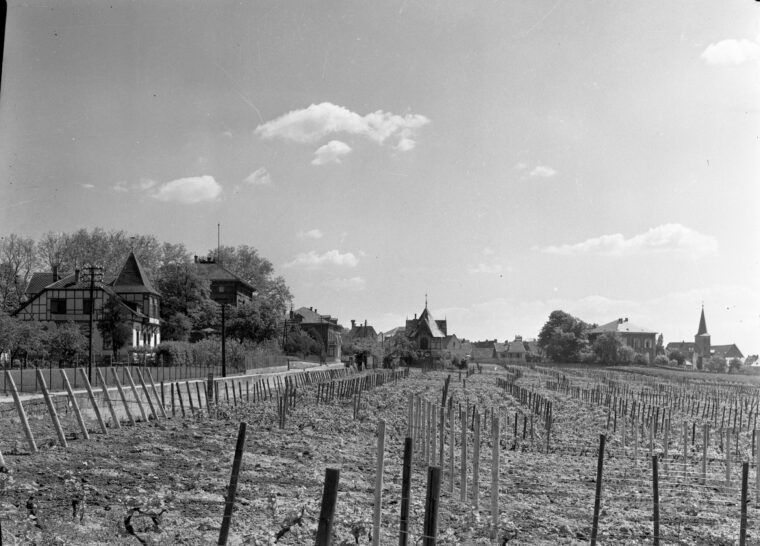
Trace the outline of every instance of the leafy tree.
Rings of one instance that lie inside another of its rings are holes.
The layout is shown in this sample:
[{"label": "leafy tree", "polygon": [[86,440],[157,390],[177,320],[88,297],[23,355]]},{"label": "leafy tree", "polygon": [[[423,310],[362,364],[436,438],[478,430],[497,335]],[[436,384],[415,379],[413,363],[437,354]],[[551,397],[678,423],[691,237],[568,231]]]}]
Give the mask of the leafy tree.
[{"label": "leafy tree", "polygon": [[37,244],[37,252],[40,265],[45,265],[50,272],[56,267],[61,274],[67,273],[66,264],[69,242],[69,237],[66,233],[49,231],[40,238]]},{"label": "leafy tree", "polygon": [[404,335],[400,334],[392,337],[386,350],[385,356],[386,366],[396,360],[408,366],[417,361],[421,356],[420,351],[416,350],[409,338]]},{"label": "leafy tree", "polygon": [[703,365],[706,370],[715,372],[724,373],[727,371],[727,364],[725,358],[716,355],[709,358],[704,361]]},{"label": "leafy tree", "polygon": [[662,332],[657,337],[655,354],[658,355],[665,355],[664,341]]},{"label": "leafy tree", "polygon": [[302,354],[304,357],[310,354],[319,355],[322,349],[322,344],[305,331],[296,327],[288,331],[283,346],[284,351],[288,354]]},{"label": "leafy tree", "polygon": [[683,366],[686,359],[685,355],[679,350],[675,349],[668,353],[667,357],[671,360],[676,360],[679,366]]},{"label": "leafy tree", "polygon": [[619,334],[616,332],[606,332],[598,336],[597,336],[592,345],[592,350],[600,362],[607,364],[613,364],[617,362],[618,358],[618,350],[623,344]]},{"label": "leafy tree", "polygon": [[51,332],[49,346],[50,353],[53,357],[66,362],[77,362],[86,355],[88,348],[88,339],[74,322],[69,322],[58,324]]},{"label": "leafy tree", "polygon": [[577,318],[561,310],[555,310],[550,314],[549,319],[542,328],[538,338],[538,344],[549,358],[555,362],[575,362],[579,360],[581,350],[587,345],[585,331],[589,325]]},{"label": "leafy tree", "polygon": [[617,361],[621,364],[629,364],[634,362],[635,354],[636,354],[633,348],[625,345],[618,348]]},{"label": "leafy tree", "polygon": [[133,332],[131,311],[114,297],[110,297],[105,303],[103,307],[101,319],[97,323],[97,327],[106,343],[111,345],[114,360],[117,359],[119,350],[126,345],[131,338]]},{"label": "leafy tree", "polygon": [[36,321],[24,321],[11,318],[16,324],[11,326],[12,330],[12,343],[10,347],[9,354],[12,363],[15,360],[23,357],[25,363],[29,357],[36,358],[42,358],[46,355],[48,340],[48,331],[51,325],[47,323]]},{"label": "leafy tree", "polygon": [[259,342],[277,337],[278,331],[278,320],[279,316],[272,308],[268,301],[255,299],[253,301],[241,305],[230,307],[230,316],[226,321],[227,335],[241,342],[248,340]]},{"label": "leafy tree", "polygon": [[34,240],[14,233],[7,236],[0,237],[0,308],[8,312],[18,309],[23,297],[24,291],[36,264],[36,252]]},{"label": "leafy tree", "polygon": [[190,331],[194,328],[198,330],[216,325],[216,318],[219,308],[210,298],[210,282],[200,277],[195,267],[187,259],[180,256],[178,261],[168,263],[161,267],[157,281],[157,288],[162,295],[160,314],[161,318],[169,326],[165,332],[162,328],[162,337],[167,340],[186,340]]},{"label": "leafy tree", "polygon": [[181,341],[185,341],[189,338],[193,325],[189,317],[183,313],[178,312],[164,319],[161,328],[161,334],[162,338],[168,341],[172,340]]},{"label": "leafy tree", "polygon": [[729,362],[728,364],[730,372],[739,372],[741,369],[743,364],[741,360],[737,358],[732,358]]}]

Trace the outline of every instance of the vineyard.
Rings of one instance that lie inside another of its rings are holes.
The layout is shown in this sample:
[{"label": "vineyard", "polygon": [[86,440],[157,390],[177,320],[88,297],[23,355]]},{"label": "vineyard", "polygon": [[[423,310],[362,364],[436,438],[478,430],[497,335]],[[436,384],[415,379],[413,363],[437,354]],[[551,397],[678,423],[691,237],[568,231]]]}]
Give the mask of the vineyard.
[{"label": "vineyard", "polygon": [[[760,544],[757,419],[759,387],[709,377],[662,376],[622,369],[498,367],[490,365],[464,371],[374,370],[356,374],[343,369],[303,371],[267,378],[246,377],[157,384],[146,373],[120,388],[54,398],[43,406],[28,400],[2,406],[0,450],[7,472],[0,474],[0,517],[2,544],[216,544],[228,523],[228,544],[537,544]],[[229,487],[236,444],[242,448],[234,480],[236,487]],[[329,486],[335,487],[329,521],[324,518]]]}]

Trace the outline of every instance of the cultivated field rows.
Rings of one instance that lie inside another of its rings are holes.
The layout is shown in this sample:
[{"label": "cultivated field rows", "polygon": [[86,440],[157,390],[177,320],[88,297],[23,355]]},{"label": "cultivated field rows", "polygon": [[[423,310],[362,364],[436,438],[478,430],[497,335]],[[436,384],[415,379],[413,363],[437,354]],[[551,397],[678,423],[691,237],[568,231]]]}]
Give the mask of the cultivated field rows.
[{"label": "cultivated field rows", "polygon": [[[215,417],[204,413],[161,419],[102,434],[90,419],[90,441],[76,439],[77,425],[72,415],[60,415],[69,440],[68,450],[59,447],[46,415],[30,417],[41,452],[30,456],[17,422],[4,417],[0,445],[11,474],[3,474],[0,514],[4,544],[136,544],[138,539],[127,531],[124,520],[131,512],[132,531],[147,544],[213,544],[218,537],[238,423],[245,420],[249,426],[229,544],[313,544],[317,527],[325,468],[341,470],[333,544],[369,544],[373,513],[378,419],[386,421],[385,461],[380,544],[398,544],[399,515],[404,437],[409,433],[410,398],[440,405],[446,372],[413,372],[411,377],[361,393],[355,420],[353,396],[317,404],[316,387],[299,387],[282,429],[274,400],[230,403]],[[438,544],[588,544],[592,531],[599,434],[607,435],[598,537],[599,544],[652,544],[652,473],[647,426],[640,423],[637,448],[633,443],[633,423],[618,415],[616,428],[607,406],[552,387],[557,378],[541,370],[483,367],[483,372],[468,376],[453,371],[448,393],[454,419],[445,423],[442,492],[438,524]],[[660,455],[660,544],[735,544],[739,536],[741,470],[738,464],[729,486],[725,481],[725,461],[717,444],[709,454],[705,485],[701,484],[701,436],[687,438],[687,459],[677,456],[683,449],[677,433],[668,436],[669,455],[665,459],[663,432],[659,430],[651,449]],[[428,462],[440,463],[440,443],[425,449],[432,437],[423,428],[413,427],[416,440],[412,477],[409,545],[421,538]],[[491,526],[491,417],[499,416],[499,470],[497,526]],[[532,413],[522,399],[507,394],[496,379],[507,380],[551,404],[551,429],[547,446],[546,413]],[[609,387],[609,375],[561,370],[573,386],[589,389]],[[473,406],[481,416],[477,506],[473,506]],[[624,374],[616,380],[630,399],[653,386],[635,375]],[[467,496],[462,501],[461,465],[462,413],[467,411]],[[749,543],[759,543],[757,499],[752,488],[749,505]],[[688,421],[683,411],[670,412],[672,422]],[[449,441],[454,437],[453,485]]]}]

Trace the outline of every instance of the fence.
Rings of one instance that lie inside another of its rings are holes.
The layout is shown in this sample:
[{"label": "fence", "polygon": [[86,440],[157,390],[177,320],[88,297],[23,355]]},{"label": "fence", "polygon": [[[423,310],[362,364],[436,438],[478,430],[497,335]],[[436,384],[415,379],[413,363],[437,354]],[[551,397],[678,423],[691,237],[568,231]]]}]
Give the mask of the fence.
[{"label": "fence", "polygon": [[[116,371],[122,382],[126,381],[126,370],[132,372],[136,369],[148,370],[156,382],[167,382],[206,378],[210,372],[216,377],[222,374],[222,364],[205,366],[183,366],[125,365],[117,365],[111,366],[101,366],[93,367],[91,382],[94,387],[100,386],[96,368],[102,370],[107,386],[114,386],[112,369]],[[56,366],[6,370],[13,379],[18,392],[33,393],[41,392],[37,369],[42,371],[47,387],[51,391],[63,391],[64,385],[61,370],[66,376],[74,389],[83,388],[81,375],[76,372],[76,368],[60,368]],[[226,366],[227,375],[242,374],[249,370],[289,366],[289,358],[279,355],[266,355],[257,358],[247,357],[245,363],[245,367]],[[8,374],[3,373],[0,383],[3,394],[9,394]]]}]

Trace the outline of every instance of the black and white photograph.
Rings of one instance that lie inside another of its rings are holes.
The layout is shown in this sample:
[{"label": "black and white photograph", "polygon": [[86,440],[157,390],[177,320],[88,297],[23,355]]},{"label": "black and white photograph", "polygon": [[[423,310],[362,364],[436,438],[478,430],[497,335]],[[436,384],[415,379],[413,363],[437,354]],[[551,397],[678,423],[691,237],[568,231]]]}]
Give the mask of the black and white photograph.
[{"label": "black and white photograph", "polygon": [[0,0],[0,546],[189,545],[444,546],[467,545],[760,545],[760,1],[443,0]]}]

